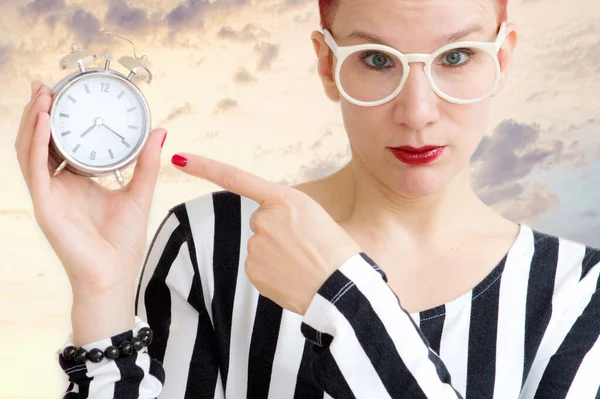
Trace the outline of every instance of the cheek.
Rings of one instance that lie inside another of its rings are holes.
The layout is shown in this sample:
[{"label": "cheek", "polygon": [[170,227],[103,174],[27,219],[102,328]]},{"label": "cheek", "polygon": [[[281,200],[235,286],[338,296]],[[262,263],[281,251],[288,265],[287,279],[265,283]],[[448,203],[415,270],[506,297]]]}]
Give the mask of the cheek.
[{"label": "cheek", "polygon": [[378,143],[385,147],[384,142],[388,141],[393,133],[394,126],[390,124],[391,120],[389,114],[384,111],[384,107],[365,107],[357,106],[342,99],[340,103],[343,123],[350,142],[354,147],[361,148],[365,151],[365,146],[376,148]]}]

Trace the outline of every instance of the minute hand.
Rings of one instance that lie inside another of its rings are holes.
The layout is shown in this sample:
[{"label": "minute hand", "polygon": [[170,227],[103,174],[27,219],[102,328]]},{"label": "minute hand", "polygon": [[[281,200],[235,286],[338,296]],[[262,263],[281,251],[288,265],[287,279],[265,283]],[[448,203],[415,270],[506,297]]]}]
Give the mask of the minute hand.
[{"label": "minute hand", "polygon": [[124,137],[120,135],[115,131],[105,124],[103,122],[103,126],[105,127],[111,132],[116,135],[120,138],[121,138],[122,141],[125,141],[125,138]]}]

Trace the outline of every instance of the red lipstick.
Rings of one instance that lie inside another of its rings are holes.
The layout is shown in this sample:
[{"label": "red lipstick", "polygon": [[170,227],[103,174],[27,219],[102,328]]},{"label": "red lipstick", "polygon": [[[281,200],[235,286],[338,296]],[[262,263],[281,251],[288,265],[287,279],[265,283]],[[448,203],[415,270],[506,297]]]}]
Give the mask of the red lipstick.
[{"label": "red lipstick", "polygon": [[445,147],[443,146],[427,146],[416,148],[409,146],[399,146],[401,147],[389,148],[396,158],[408,165],[425,165],[433,162],[441,155]]}]

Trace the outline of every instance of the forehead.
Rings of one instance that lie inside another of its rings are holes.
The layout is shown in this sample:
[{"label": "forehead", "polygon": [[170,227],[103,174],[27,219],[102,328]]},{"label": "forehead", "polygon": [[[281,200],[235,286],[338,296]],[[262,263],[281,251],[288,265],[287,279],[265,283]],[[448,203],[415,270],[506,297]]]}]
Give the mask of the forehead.
[{"label": "forehead", "polygon": [[434,51],[441,37],[448,36],[475,25],[480,25],[484,28],[483,32],[474,33],[464,38],[468,40],[492,40],[497,26],[497,0],[340,0],[331,25],[335,37],[343,42],[345,38],[357,31],[380,37],[388,43],[405,51]]}]

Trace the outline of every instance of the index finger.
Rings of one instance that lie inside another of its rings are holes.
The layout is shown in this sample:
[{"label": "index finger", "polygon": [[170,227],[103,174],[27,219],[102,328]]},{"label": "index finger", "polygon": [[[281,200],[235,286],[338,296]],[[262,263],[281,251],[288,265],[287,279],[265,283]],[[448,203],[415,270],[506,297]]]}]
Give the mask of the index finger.
[{"label": "index finger", "polygon": [[278,200],[286,191],[287,187],[263,179],[253,174],[228,164],[196,154],[183,153],[179,153],[174,156],[183,156],[188,162],[183,166],[175,165],[181,170],[187,173],[207,180],[227,190],[242,196],[248,197],[261,204],[269,200]]}]

